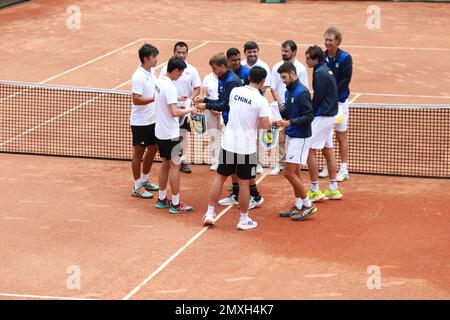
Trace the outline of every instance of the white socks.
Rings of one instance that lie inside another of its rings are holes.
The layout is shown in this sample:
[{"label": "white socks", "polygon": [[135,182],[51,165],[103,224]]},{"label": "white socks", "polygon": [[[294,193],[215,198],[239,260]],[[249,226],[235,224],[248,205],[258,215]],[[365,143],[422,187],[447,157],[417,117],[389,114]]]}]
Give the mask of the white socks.
[{"label": "white socks", "polygon": [[311,207],[312,204],[308,197],[307,197],[303,199],[301,198],[295,198],[295,206],[299,209],[301,209],[303,205],[304,206],[307,207]]},{"label": "white socks", "polygon": [[215,214],[215,213],[214,209],[215,211],[215,206],[209,206],[208,204],[208,208],[207,213],[210,214]]},{"label": "white socks", "polygon": [[241,212],[240,223],[244,223],[244,224],[248,222],[249,218],[248,216],[248,212],[244,213]]},{"label": "white socks", "polygon": [[338,189],[338,184],[336,180],[330,180],[329,185],[329,189],[332,191],[334,191]]},{"label": "white socks", "polygon": [[348,170],[348,164],[346,163],[341,163],[340,166],[340,170],[338,171],[343,171],[347,172]]},{"label": "white socks", "polygon": [[140,180],[143,182],[149,181],[148,180],[150,176],[150,174],[146,174],[142,173],[141,176]]},{"label": "white socks", "polygon": [[172,195],[172,202],[174,206],[175,204],[175,206],[179,204],[180,202],[180,195],[178,194],[176,195]]},{"label": "white socks", "polygon": [[141,179],[138,179],[134,181],[134,189],[137,190],[140,188],[141,183]]},{"label": "white socks", "polygon": [[159,194],[158,199],[160,200],[164,200],[167,196],[167,191],[165,190],[159,190]]},{"label": "white socks", "polygon": [[319,182],[317,181],[315,182],[311,182],[311,191],[314,192],[318,192],[319,190]]}]

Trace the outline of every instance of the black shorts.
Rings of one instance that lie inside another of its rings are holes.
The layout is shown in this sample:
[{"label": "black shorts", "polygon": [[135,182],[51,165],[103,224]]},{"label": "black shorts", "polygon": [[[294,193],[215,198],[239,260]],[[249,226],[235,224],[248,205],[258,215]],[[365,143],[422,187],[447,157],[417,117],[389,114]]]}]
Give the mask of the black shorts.
[{"label": "black shorts", "polygon": [[244,155],[234,153],[221,149],[219,157],[219,165],[217,171],[220,175],[225,176],[229,176],[236,173],[238,178],[243,180],[247,180],[252,179],[256,177],[256,153]]},{"label": "black shorts", "polygon": [[181,148],[181,143],[179,138],[174,138],[176,139],[164,140],[158,140],[159,153],[161,158],[166,158],[164,159],[170,160],[174,158],[179,157]]},{"label": "black shorts", "polygon": [[155,135],[155,124],[150,124],[152,125],[142,126],[137,126],[131,125],[132,136],[132,140],[133,146],[138,146],[146,147],[150,145],[154,145],[157,144],[158,140]]}]

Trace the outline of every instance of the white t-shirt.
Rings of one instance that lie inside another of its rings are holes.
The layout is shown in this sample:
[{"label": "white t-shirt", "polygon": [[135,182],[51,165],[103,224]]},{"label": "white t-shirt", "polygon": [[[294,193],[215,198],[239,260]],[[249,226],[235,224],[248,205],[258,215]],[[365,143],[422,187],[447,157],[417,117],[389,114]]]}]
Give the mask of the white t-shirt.
[{"label": "white t-shirt", "polygon": [[[272,69],[271,88],[275,90],[283,102],[285,101],[285,97],[286,87],[282,81],[280,75],[277,70],[284,63],[283,59],[274,65]],[[299,80],[305,87],[309,89],[308,76],[307,71],[304,65],[297,59],[295,59],[294,64],[296,68],[297,76]]]},{"label": "white t-shirt", "polygon": [[246,60],[242,60],[241,63],[241,65],[248,67],[250,69],[254,66],[258,66],[262,67],[266,70],[267,74],[266,78],[265,79],[264,86],[270,87],[271,81],[271,71],[269,67],[265,62],[258,58],[258,59],[254,65],[250,66],[248,64]]},{"label": "white t-shirt", "polygon": [[178,117],[173,117],[170,110],[170,104],[177,104],[177,91],[175,86],[169,78],[165,76],[163,76],[157,80],[155,87],[155,101],[156,117],[155,134],[158,139],[163,140],[168,140],[180,137],[179,122]]},{"label": "white t-shirt", "polygon": [[[140,66],[139,66],[134,73],[132,77],[132,85],[131,92],[140,95],[144,98],[153,97],[155,91],[154,87],[157,79],[155,73],[153,69],[149,72]],[[156,122],[156,117],[155,104],[151,103],[146,105],[136,105],[132,104],[132,108],[130,118],[130,124],[134,126],[144,126],[152,124]]]},{"label": "white t-shirt", "polygon": [[262,96],[258,90],[249,86],[245,86],[232,89],[229,102],[230,109],[229,114],[229,120],[223,132],[221,144],[222,148],[227,151],[243,155],[256,153],[257,149],[256,142],[257,144],[258,126],[259,118],[264,117],[269,117],[270,113],[269,103],[266,98]]},{"label": "white t-shirt", "polygon": [[207,94],[206,97],[213,100],[218,100],[218,79],[215,75],[214,73],[210,73],[204,77],[202,86],[205,88]]},{"label": "white t-shirt", "polygon": [[[190,97],[194,90],[196,88],[201,86],[201,82],[199,74],[195,67],[186,62],[187,66],[182,75],[179,79],[173,82],[177,90],[179,96],[183,96]],[[160,78],[167,73],[167,64],[162,69],[159,76]]]}]

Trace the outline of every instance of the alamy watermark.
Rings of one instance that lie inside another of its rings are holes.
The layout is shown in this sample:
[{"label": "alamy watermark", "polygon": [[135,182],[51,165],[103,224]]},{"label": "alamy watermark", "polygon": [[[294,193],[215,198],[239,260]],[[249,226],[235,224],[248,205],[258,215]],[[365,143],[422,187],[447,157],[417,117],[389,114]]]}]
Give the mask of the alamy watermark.
[{"label": "alamy watermark", "polygon": [[367,13],[369,16],[367,19],[366,25],[369,30],[377,30],[381,29],[381,10],[379,6],[375,5],[371,5],[367,7]]},{"label": "alamy watermark", "polygon": [[79,30],[81,27],[81,11],[79,7],[75,5],[71,5],[67,7],[66,12],[69,15],[66,20],[66,25],[68,29],[72,31]]},{"label": "alamy watermark", "polygon": [[66,285],[69,290],[80,290],[81,288],[81,270],[79,266],[75,265],[70,265],[67,269],[66,273],[70,275],[69,276],[66,281]]}]

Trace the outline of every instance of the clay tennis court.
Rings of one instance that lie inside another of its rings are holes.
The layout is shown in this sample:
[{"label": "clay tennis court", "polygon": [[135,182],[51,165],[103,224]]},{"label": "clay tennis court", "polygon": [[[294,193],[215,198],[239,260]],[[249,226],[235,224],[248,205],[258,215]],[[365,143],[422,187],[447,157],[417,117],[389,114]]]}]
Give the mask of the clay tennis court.
[{"label": "clay tennis court", "polygon": [[[0,253],[0,299],[450,299],[450,259],[448,248],[450,238],[449,179],[352,174],[350,180],[341,184],[344,200],[319,203],[317,215],[308,221],[297,223],[279,218],[278,211],[291,205],[291,188],[283,176],[257,175],[258,187],[265,200],[263,206],[250,212],[260,226],[249,232],[236,232],[235,225],[239,212],[237,207],[222,207],[220,221],[212,228],[202,228],[201,219],[207,205],[206,199],[214,173],[205,165],[192,165],[192,175],[182,175],[181,198],[196,207],[193,214],[174,216],[154,208],[155,200],[142,200],[129,196],[132,183],[130,162],[5,154],[0,155]],[[0,79],[5,80],[106,89],[130,90],[129,78],[138,64],[137,51],[145,41],[159,47],[158,66],[167,61],[177,40],[185,40],[190,46],[188,61],[198,69],[202,78],[210,71],[208,61],[211,55],[235,46],[242,50],[244,41],[255,40],[260,45],[260,57],[271,66],[280,60],[280,42],[293,38],[300,46],[298,57],[303,63],[303,51],[311,44],[323,44],[322,32],[330,25],[339,26],[344,36],[342,48],[352,54],[354,61],[351,103],[450,104],[450,70],[447,57],[450,51],[450,38],[446,36],[450,4],[400,3],[353,1],[290,1],[286,4],[263,5],[256,1],[178,1],[126,1],[119,1],[77,1],[81,12],[80,29],[70,30],[67,25],[69,1],[33,1],[0,10]],[[372,4],[381,8],[381,29],[367,29],[367,7]],[[381,272],[381,289],[368,289],[370,266],[377,266]],[[79,289],[68,288],[70,266],[79,268],[81,280]],[[159,166],[156,162],[150,175],[156,180]],[[423,153],[421,157],[435,157],[439,155]]]}]

